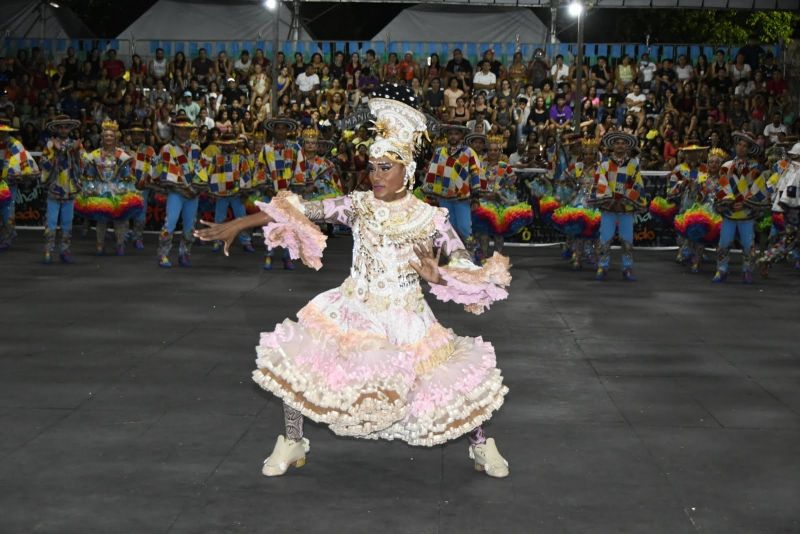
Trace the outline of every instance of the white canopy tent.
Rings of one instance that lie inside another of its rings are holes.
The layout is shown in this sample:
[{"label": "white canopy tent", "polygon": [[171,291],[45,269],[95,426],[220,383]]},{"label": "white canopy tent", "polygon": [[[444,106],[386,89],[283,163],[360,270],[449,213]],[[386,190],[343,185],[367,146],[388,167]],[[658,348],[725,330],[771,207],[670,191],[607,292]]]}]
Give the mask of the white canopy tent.
[{"label": "white canopy tent", "polygon": [[421,4],[404,10],[371,39],[375,41],[416,41],[430,39],[442,42],[462,42],[466,41],[487,43],[512,41],[518,33],[521,43],[545,43],[548,38],[548,28],[529,8],[495,7],[438,4],[432,5]]},{"label": "white canopy tent", "polygon": [[[160,0],[148,10],[118,36],[119,40],[191,40],[218,41],[251,39],[272,40],[274,36],[274,13],[265,9],[263,1],[253,0]],[[292,11],[280,2],[279,37],[283,40],[288,39],[292,15]],[[311,40],[309,32],[301,24],[299,34],[299,41]]]},{"label": "white canopy tent", "polygon": [[85,38],[93,36],[91,30],[69,9],[65,6],[54,7],[55,2],[43,2],[39,0],[4,0],[2,4],[4,16],[0,24],[0,36],[11,38],[38,39],[56,39]]}]

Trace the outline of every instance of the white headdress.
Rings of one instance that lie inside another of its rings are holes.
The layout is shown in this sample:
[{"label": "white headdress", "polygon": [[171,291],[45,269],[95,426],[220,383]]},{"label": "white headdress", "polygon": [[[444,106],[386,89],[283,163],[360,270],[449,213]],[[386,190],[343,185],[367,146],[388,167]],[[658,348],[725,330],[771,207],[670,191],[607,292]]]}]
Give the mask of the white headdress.
[{"label": "white headdress", "polygon": [[416,167],[415,158],[415,153],[422,140],[427,138],[427,119],[425,115],[411,106],[393,98],[405,97],[406,88],[392,86],[387,88],[385,95],[379,92],[376,97],[370,98],[368,105],[372,113],[375,117],[373,129],[376,134],[376,139],[370,147],[370,157],[375,159],[385,157],[397,163],[404,164],[406,171],[406,182],[409,188],[413,187],[413,178]]}]

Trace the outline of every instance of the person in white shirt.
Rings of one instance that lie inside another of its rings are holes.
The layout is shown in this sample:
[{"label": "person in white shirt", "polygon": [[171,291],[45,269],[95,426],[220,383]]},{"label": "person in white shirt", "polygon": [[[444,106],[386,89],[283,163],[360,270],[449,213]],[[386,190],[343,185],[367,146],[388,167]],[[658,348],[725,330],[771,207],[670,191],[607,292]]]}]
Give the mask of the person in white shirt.
[{"label": "person in white shirt", "polygon": [[320,83],[319,77],[316,73],[313,64],[309,63],[306,67],[305,71],[298,75],[295,81],[299,91],[301,93],[301,97],[310,96],[315,96]]},{"label": "person in white shirt", "polygon": [[642,123],[644,119],[644,104],[646,100],[646,95],[642,93],[640,84],[637,83],[633,85],[633,91],[627,94],[625,98],[625,103],[627,107],[627,113],[636,115],[640,123]]},{"label": "person in white shirt", "polygon": [[551,67],[550,72],[551,77],[555,85],[558,86],[568,81],[569,73],[569,67],[563,63],[563,55],[560,54],[556,56],[556,60],[555,64]]},{"label": "person in white shirt", "polygon": [[491,65],[489,61],[483,61],[480,66],[481,70],[475,73],[473,80],[473,86],[476,91],[484,90],[491,94],[495,89],[497,80],[496,75],[491,70]]},{"label": "person in white shirt", "polygon": [[651,61],[647,52],[641,55],[639,63],[639,73],[641,77],[641,82],[645,92],[649,92],[654,79],[655,73],[657,69],[656,64]]},{"label": "person in white shirt", "polygon": [[169,62],[165,57],[163,48],[158,48],[156,51],[156,56],[148,62],[148,74],[155,80],[161,80],[165,78],[168,70]]},{"label": "person in white shirt", "polygon": [[780,140],[778,135],[784,135],[788,134],[788,129],[781,121],[782,117],[781,114],[776,112],[772,116],[772,122],[766,125],[763,132],[764,135],[769,138],[770,143],[776,143]]},{"label": "person in white shirt", "polygon": [[678,59],[678,64],[675,65],[674,69],[676,73],[678,81],[683,82],[690,80],[694,74],[694,69],[692,65],[688,63],[685,55],[681,55]]}]

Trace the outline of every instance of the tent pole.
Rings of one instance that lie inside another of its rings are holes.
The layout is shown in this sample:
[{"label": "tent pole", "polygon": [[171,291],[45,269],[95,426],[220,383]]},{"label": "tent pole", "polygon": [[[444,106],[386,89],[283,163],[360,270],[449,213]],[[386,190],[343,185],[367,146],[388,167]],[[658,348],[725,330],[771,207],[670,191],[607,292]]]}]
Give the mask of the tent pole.
[{"label": "tent pole", "polygon": [[273,28],[273,40],[272,75],[271,86],[271,117],[273,118],[277,117],[278,107],[277,84],[278,72],[277,59],[279,43],[279,35],[280,27],[279,22],[282,2],[278,1],[277,3],[277,7],[274,13]]},{"label": "tent pole", "polygon": [[584,18],[586,13],[584,9],[578,16],[577,27],[577,64],[576,79],[575,102],[573,108],[574,129],[576,133],[580,133],[582,105],[583,62],[584,60],[583,47],[583,30]]},{"label": "tent pole", "polygon": [[551,8],[550,43],[552,45],[550,61],[551,66],[555,62],[556,48],[557,38],[556,36],[557,26],[558,4],[559,0],[551,0]]}]

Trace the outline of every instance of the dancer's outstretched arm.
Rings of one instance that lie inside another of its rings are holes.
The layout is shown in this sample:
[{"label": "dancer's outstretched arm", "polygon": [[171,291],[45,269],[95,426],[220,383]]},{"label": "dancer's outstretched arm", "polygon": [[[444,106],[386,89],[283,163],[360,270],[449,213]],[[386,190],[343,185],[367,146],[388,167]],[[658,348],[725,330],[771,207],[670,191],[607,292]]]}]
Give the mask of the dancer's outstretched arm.
[{"label": "dancer's outstretched arm", "polygon": [[194,231],[194,236],[204,241],[222,241],[224,244],[224,255],[229,256],[229,247],[241,232],[253,228],[265,226],[274,220],[262,210],[247,216],[223,223],[214,223],[203,220],[198,221],[208,228],[198,229]]}]

